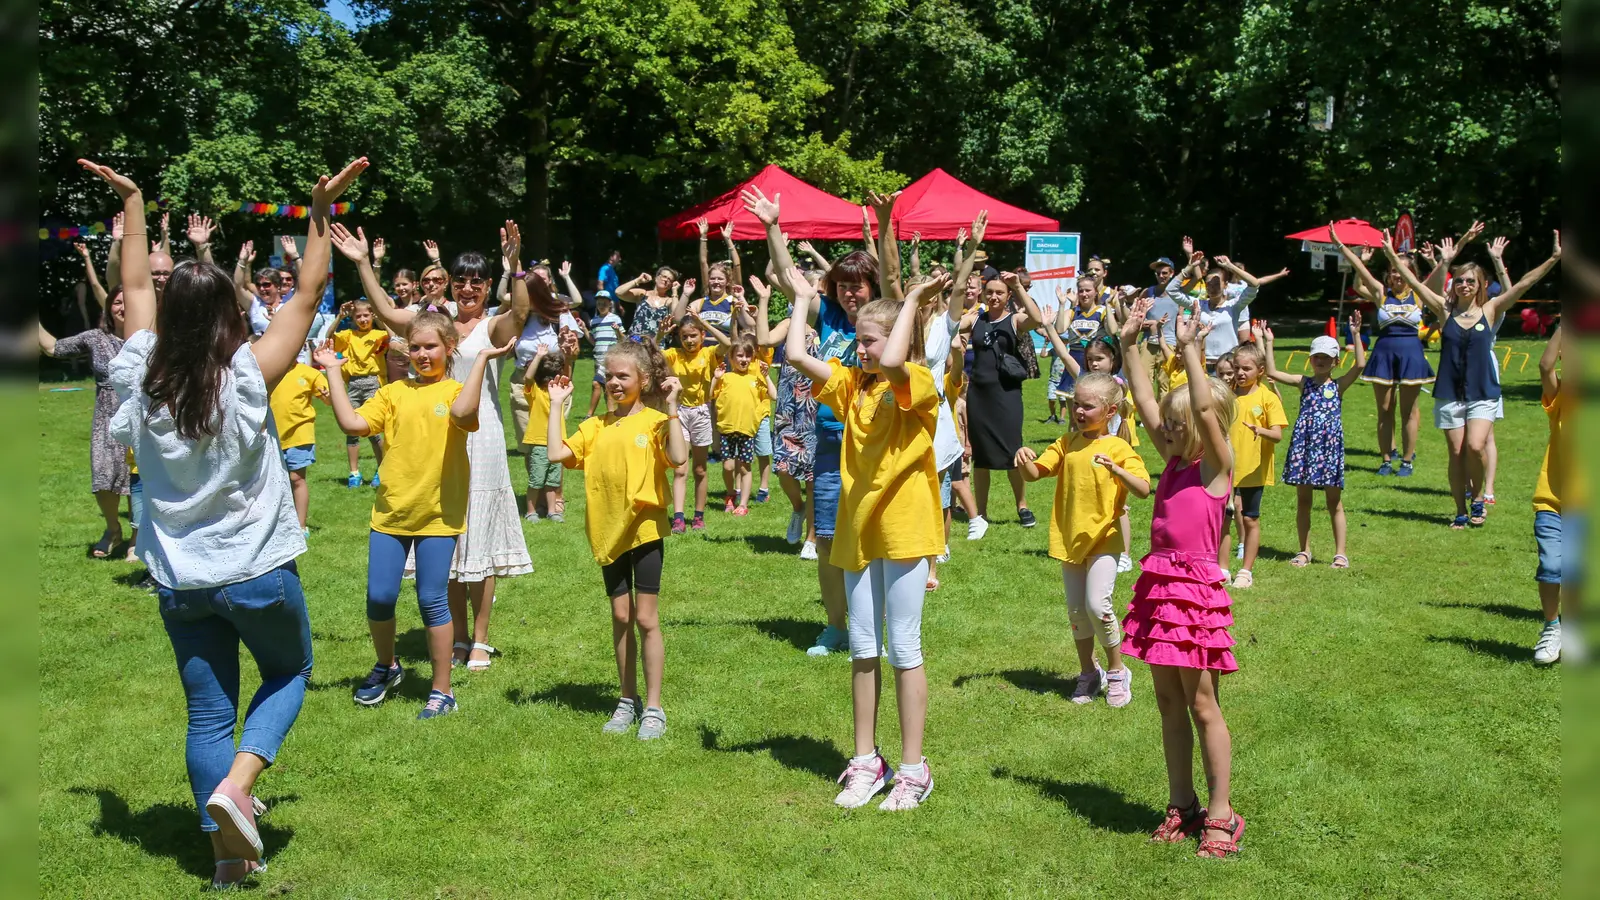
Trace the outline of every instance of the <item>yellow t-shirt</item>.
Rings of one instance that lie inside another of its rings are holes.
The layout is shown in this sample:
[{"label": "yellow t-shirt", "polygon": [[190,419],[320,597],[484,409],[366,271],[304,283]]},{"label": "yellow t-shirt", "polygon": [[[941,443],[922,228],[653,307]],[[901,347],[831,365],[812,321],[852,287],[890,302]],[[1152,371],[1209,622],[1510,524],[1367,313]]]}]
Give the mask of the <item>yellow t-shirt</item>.
[{"label": "yellow t-shirt", "polygon": [[1148,472],[1139,454],[1123,439],[1108,434],[1092,439],[1077,433],[1062,436],[1037,457],[1036,464],[1043,475],[1057,475],[1049,535],[1049,556],[1073,564],[1083,564],[1092,556],[1121,551],[1117,521],[1126,502],[1127,487],[1107,469],[1095,463],[1094,456],[1103,453],[1131,474],[1148,479]]},{"label": "yellow t-shirt", "polygon": [[127,462],[130,468],[130,475],[139,475],[137,464],[131,447],[127,449]]},{"label": "yellow t-shirt", "polygon": [[379,470],[381,480],[371,518],[371,530],[394,535],[457,535],[464,532],[470,485],[470,471],[467,453],[467,433],[455,425],[448,412],[462,389],[460,382],[446,378],[429,384],[410,379],[382,386],[372,398],[355,411],[367,422],[373,434],[383,433],[387,450]]},{"label": "yellow t-shirt", "polygon": [[772,364],[775,354],[776,347],[764,347],[758,346],[754,360],[765,366],[769,366]]},{"label": "yellow t-shirt", "polygon": [[770,415],[771,398],[768,394],[767,378],[763,366],[753,363],[744,375],[730,370],[721,374],[717,379],[714,394],[718,429],[723,433],[754,436],[762,420]]},{"label": "yellow t-shirt", "polygon": [[672,467],[667,455],[668,428],[680,427],[661,412],[647,407],[632,415],[592,417],[581,423],[576,433],[564,440],[573,455],[563,464],[568,468],[585,470],[586,530],[592,553],[599,564],[607,565],[632,548],[661,539],[669,533],[668,510],[671,496],[666,473]]},{"label": "yellow t-shirt", "polygon": [[1187,373],[1181,353],[1175,353],[1171,358],[1163,362],[1163,370],[1166,374],[1168,379],[1168,388],[1173,389],[1187,383]]},{"label": "yellow t-shirt", "polygon": [[706,343],[693,355],[680,348],[672,348],[664,351],[664,355],[673,373],[679,380],[682,386],[679,398],[679,406],[701,406],[708,402],[712,379],[717,365],[718,347]]},{"label": "yellow t-shirt", "polygon": [[1546,450],[1542,462],[1533,496],[1533,510],[1561,513],[1566,471],[1565,449],[1563,431],[1565,412],[1561,395],[1559,391],[1555,396],[1543,401],[1542,405],[1548,417],[1549,433]]},{"label": "yellow t-shirt", "polygon": [[285,449],[315,444],[315,429],[316,413],[311,401],[316,398],[326,398],[330,387],[325,375],[304,363],[297,363],[283,378],[270,395],[269,403],[277,429],[281,447]]},{"label": "yellow t-shirt", "polygon": [[524,390],[529,406],[528,425],[522,443],[537,446],[547,446],[548,438],[548,420],[551,409],[551,401],[547,387],[540,387],[535,381],[530,379],[524,383]]},{"label": "yellow t-shirt", "polygon": [[1259,382],[1248,393],[1236,396],[1236,417],[1229,434],[1234,457],[1235,483],[1237,487],[1256,487],[1275,485],[1275,452],[1278,442],[1262,438],[1249,429],[1251,425],[1266,428],[1288,425],[1288,421],[1280,400],[1265,382]]},{"label": "yellow t-shirt", "polygon": [[830,561],[842,569],[859,572],[873,559],[910,560],[937,555],[943,551],[942,510],[933,444],[939,398],[929,368],[908,363],[909,382],[892,389],[888,380],[879,376],[863,395],[861,385],[871,377],[857,368],[846,368],[836,360],[829,360],[831,374],[825,383],[813,382],[813,395],[844,423],[841,457],[841,495]]},{"label": "yellow t-shirt", "polygon": [[389,332],[372,327],[364,332],[354,330],[336,331],[333,336],[333,348],[345,357],[341,372],[348,378],[382,374],[386,372],[384,356],[388,347]]}]

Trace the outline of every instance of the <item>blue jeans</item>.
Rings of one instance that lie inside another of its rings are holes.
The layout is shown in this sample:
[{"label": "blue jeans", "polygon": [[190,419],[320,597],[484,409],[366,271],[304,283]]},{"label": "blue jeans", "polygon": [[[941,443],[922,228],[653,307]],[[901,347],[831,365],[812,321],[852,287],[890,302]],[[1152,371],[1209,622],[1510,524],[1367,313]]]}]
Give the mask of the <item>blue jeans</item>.
[{"label": "blue jeans", "polygon": [[448,583],[456,542],[456,536],[393,535],[370,530],[367,596],[367,618],[372,621],[382,622],[394,620],[408,549],[415,548],[416,587],[422,619],[427,628],[452,622],[448,602]]},{"label": "blue jeans", "polygon": [[1534,531],[1537,547],[1537,566],[1535,580],[1542,583],[1561,584],[1563,579],[1564,543],[1563,519],[1561,514],[1545,510],[1537,510],[1534,516]]},{"label": "blue jeans", "polygon": [[[217,831],[217,825],[205,811],[204,803],[230,770],[236,752],[251,752],[271,764],[300,711],[312,669],[312,641],[305,600],[294,562],[253,579],[217,588],[186,590],[158,589],[159,609],[176,658],[187,701],[186,764],[203,831]],[[240,668],[238,647],[241,641],[253,656],[262,679],[247,711],[242,735],[236,750],[233,737],[238,714]]]},{"label": "blue jeans", "polygon": [[814,526],[817,537],[830,539],[834,536],[839,502],[842,491],[841,467],[842,433],[833,433],[819,427],[817,431],[817,443],[813,467],[813,485],[812,489]]}]

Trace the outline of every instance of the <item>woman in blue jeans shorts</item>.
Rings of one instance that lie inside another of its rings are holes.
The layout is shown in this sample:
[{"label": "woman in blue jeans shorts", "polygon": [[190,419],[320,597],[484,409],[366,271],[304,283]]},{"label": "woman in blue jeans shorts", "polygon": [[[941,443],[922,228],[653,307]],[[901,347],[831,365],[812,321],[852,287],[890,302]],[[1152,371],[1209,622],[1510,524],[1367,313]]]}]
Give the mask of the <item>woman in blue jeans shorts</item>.
[{"label": "woman in blue jeans shorts", "polygon": [[[313,664],[310,628],[295,559],[306,550],[275,430],[269,427],[269,393],[293,366],[308,334],[329,268],[329,207],[367,165],[363,157],[314,187],[302,289],[278,308],[266,333],[252,345],[230,274],[208,263],[184,259],[173,271],[158,314],[149,262],[144,198],[130,178],[85,160],[84,167],[107,181],[123,200],[126,226],[122,260],[129,341],[111,364],[110,378],[119,402],[110,427],[115,439],[134,448],[144,490],[139,553],[157,583],[160,614],[172,645],[187,700],[186,760],[190,784],[216,859],[213,886],[234,885],[262,867],[263,848],[255,817],[265,809],[251,794],[258,776],[272,763],[301,708]],[[250,704],[237,748],[232,739],[238,716],[241,641],[254,659],[262,682]]]}]

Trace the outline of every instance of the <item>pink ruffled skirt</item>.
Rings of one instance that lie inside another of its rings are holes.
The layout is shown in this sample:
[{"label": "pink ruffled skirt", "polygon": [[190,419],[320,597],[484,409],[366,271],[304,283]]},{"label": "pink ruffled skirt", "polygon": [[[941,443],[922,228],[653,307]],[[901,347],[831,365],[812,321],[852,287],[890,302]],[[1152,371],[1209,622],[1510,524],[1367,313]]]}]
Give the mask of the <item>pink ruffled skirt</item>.
[{"label": "pink ruffled skirt", "polygon": [[1214,553],[1209,556],[1156,549],[1141,560],[1142,574],[1138,580],[1123,623],[1124,637],[1120,651],[1147,664],[1232,672],[1239,668],[1231,649],[1235,642],[1228,630],[1232,623],[1231,600],[1224,587],[1223,574],[1216,562]]}]

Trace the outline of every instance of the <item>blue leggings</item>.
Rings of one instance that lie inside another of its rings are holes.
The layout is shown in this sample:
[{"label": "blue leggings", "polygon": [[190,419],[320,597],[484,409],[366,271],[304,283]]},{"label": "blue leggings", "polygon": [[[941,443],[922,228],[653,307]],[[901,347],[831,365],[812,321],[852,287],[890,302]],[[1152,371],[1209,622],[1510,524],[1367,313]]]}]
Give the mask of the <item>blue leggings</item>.
[{"label": "blue leggings", "polygon": [[400,536],[370,530],[367,599],[367,618],[379,622],[394,620],[408,550],[415,546],[416,589],[423,623],[428,627],[449,624],[452,620],[448,604],[448,583],[456,542],[456,536]]}]

